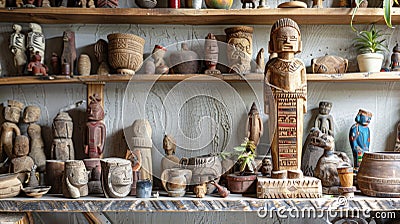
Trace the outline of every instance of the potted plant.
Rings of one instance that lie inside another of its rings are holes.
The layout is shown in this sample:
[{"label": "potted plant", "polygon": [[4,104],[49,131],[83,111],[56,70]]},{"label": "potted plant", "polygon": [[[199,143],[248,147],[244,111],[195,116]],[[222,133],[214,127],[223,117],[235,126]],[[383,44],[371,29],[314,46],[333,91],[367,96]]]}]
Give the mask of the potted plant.
[{"label": "potted plant", "polygon": [[239,167],[239,171],[232,174],[227,175],[228,188],[231,192],[236,193],[255,193],[255,185],[257,165],[255,161],[256,155],[256,147],[253,141],[250,141],[246,138],[244,142],[239,146],[234,148],[234,152],[237,156],[236,162]]},{"label": "potted plant", "polygon": [[[391,28],[393,28],[392,24],[391,23],[391,14],[393,2],[394,2],[399,5],[398,0],[383,0],[384,19],[387,26]],[[366,0],[354,0],[355,5],[352,12],[352,15],[350,23],[351,27],[354,30],[352,31],[356,31],[356,30],[353,25],[353,21],[356,13],[361,4]]]},{"label": "potted plant", "polygon": [[357,36],[354,40],[354,46],[360,54],[357,57],[358,64],[360,72],[379,72],[381,68],[384,57],[383,55],[379,53],[389,49],[384,44],[385,40],[387,40],[383,38],[384,35],[381,30],[377,30],[373,24],[369,30],[360,31]]}]

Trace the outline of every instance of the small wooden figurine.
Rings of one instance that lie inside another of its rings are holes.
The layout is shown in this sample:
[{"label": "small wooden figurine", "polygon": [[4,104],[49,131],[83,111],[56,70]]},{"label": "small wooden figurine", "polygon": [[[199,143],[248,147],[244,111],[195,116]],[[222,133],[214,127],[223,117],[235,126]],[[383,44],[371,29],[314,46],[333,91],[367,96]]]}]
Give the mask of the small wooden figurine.
[{"label": "small wooden figurine", "polygon": [[263,122],[259,115],[259,113],[256,105],[254,101],[253,103],[250,110],[248,114],[248,117],[246,125],[246,136],[249,140],[254,142],[255,146],[259,144],[261,136],[263,135]]},{"label": "small wooden figurine", "polygon": [[22,26],[17,24],[13,24],[13,28],[14,32],[15,33],[11,34],[10,41],[10,45],[9,47],[11,51],[14,55],[14,66],[16,67],[18,75],[22,75],[27,62],[27,57],[25,52],[26,50],[25,44],[26,46],[25,35],[20,31],[22,30]]},{"label": "small wooden figurine", "polygon": [[253,28],[245,26],[240,26],[236,27],[233,27],[225,29],[227,40],[228,45],[227,52],[230,70],[231,72],[235,72],[240,74],[244,74],[250,72],[251,68],[252,42]]},{"label": "small wooden figurine", "polygon": [[216,67],[218,63],[218,55],[219,53],[218,42],[216,39],[215,35],[211,33],[209,33],[206,38],[205,41],[205,57],[207,68],[208,68],[205,72],[205,74],[209,74],[216,75],[221,74],[221,73]]},{"label": "small wooden figurine", "polygon": [[137,183],[140,179],[140,170],[142,162],[141,154],[139,150],[134,150],[132,151],[129,149],[128,148],[125,157],[125,159],[129,160],[131,162],[132,172],[132,183],[131,188],[130,195],[134,196],[137,195]]},{"label": "small wooden figurine", "polygon": [[264,48],[261,48],[258,53],[256,59],[257,68],[256,69],[256,73],[263,73],[265,67],[265,63]]},{"label": "small wooden figurine", "polygon": [[28,174],[31,170],[34,164],[34,163],[33,159],[29,156],[28,157],[29,149],[29,138],[23,135],[19,135],[15,137],[15,141],[13,153],[14,153],[12,158],[11,160],[10,173],[17,173],[20,180],[23,184],[27,180]]},{"label": "small wooden figurine", "polygon": [[195,186],[194,187],[193,192],[194,192],[197,198],[204,198],[206,194],[207,190],[207,188],[206,183],[201,183],[203,184],[199,184]]},{"label": "small wooden figurine", "polygon": [[27,67],[27,71],[31,73],[32,75],[37,76],[47,76],[47,73],[48,69],[46,65],[41,62],[41,57],[38,51],[32,57],[30,62]]},{"label": "small wooden figurine", "polygon": [[14,100],[8,100],[8,105],[4,109],[4,117],[5,121],[2,125],[0,130],[1,134],[0,141],[0,157],[1,161],[4,161],[5,157],[13,158],[13,152],[14,142],[15,136],[22,134],[17,124],[20,118],[21,112],[24,106],[24,104],[18,101]]},{"label": "small wooden figurine", "polygon": [[167,169],[176,168],[177,168],[181,165],[179,163],[180,159],[176,156],[175,157],[176,146],[176,142],[174,138],[170,135],[165,135],[163,141],[163,147],[165,151],[166,156],[162,158],[161,163],[161,170],[163,171]]},{"label": "small wooden figurine", "polygon": [[319,104],[319,113],[315,120],[314,127],[319,129],[322,133],[327,134],[333,137],[334,137],[334,128],[333,119],[332,115],[330,115],[331,108],[332,108],[332,102],[322,101]]},{"label": "small wooden figurine", "polygon": [[169,70],[169,68],[166,64],[164,57],[167,50],[168,49],[160,45],[155,45],[154,49],[153,49],[151,57],[154,59],[155,71],[156,74],[168,74]]},{"label": "small wooden figurine", "polygon": [[326,55],[328,56],[324,56],[312,59],[312,69],[313,73],[334,74],[341,74],[346,73],[346,72],[348,68],[348,60],[338,56]]},{"label": "small wooden figurine", "polygon": [[132,176],[132,170],[131,163],[129,160],[118,158],[108,158],[101,160],[102,180],[102,185],[104,193],[107,198],[119,198],[127,196],[131,192]]},{"label": "small wooden figurine", "polygon": [[42,29],[40,25],[35,23],[29,23],[29,26],[31,30],[28,34],[27,41],[27,48],[29,52],[29,58],[32,59],[32,57],[37,54],[37,51],[40,56],[40,61],[43,65],[44,63],[45,43],[45,38],[42,32]]},{"label": "small wooden figurine", "polygon": [[107,75],[110,73],[110,69],[108,63],[108,44],[105,40],[101,39],[99,40],[98,40],[94,46],[94,50],[95,56],[98,62],[99,66],[97,70],[97,75]]},{"label": "small wooden figurine", "polygon": [[391,56],[391,63],[390,65],[391,71],[400,71],[400,48],[398,44],[398,42],[393,49],[393,52]]},{"label": "small wooden figurine", "polygon": [[[74,73],[74,64],[77,57],[76,51],[75,38],[75,33],[72,31],[64,31],[63,36],[63,51],[61,56],[61,60],[62,66],[64,70],[65,71],[63,75],[73,75]],[[67,71],[64,67],[68,65],[68,69]]]},{"label": "small wooden figurine", "polygon": [[88,195],[88,177],[89,171],[87,171],[85,166],[82,160],[67,160],[66,162],[65,160],[65,165],[63,178],[62,185],[62,190],[64,197],[71,198],[77,198]]},{"label": "small wooden figurine", "polygon": [[263,176],[269,177],[271,176],[272,168],[272,163],[270,159],[270,158],[265,157],[264,159],[263,157],[262,163],[261,172]]},{"label": "small wooden figurine", "polygon": [[75,157],[73,141],[72,142],[73,124],[72,119],[67,112],[59,112],[53,121],[53,127],[52,125],[53,133],[53,142],[51,148],[51,159],[60,160],[74,160]]},{"label": "small wooden figurine", "polygon": [[27,106],[24,110],[23,117],[23,121],[24,123],[29,124],[28,129],[28,134],[30,141],[30,150],[29,155],[33,160],[36,165],[39,172],[42,173],[46,170],[45,169],[46,157],[44,151],[44,144],[41,131],[41,126],[35,123],[39,121],[41,111],[39,106]]},{"label": "small wooden figurine", "polygon": [[370,122],[372,117],[372,113],[362,109],[360,109],[355,119],[356,123],[351,126],[349,134],[350,145],[352,149],[353,153],[353,158],[354,172],[357,174],[360,163],[361,163],[364,152],[369,151],[370,139],[370,130],[368,126]]},{"label": "small wooden figurine", "polygon": [[148,179],[152,181],[152,156],[151,152],[152,146],[152,138],[151,140],[152,133],[152,129],[148,120],[144,119],[139,119],[134,121],[132,125],[133,133],[132,143],[133,149],[130,150],[136,150],[140,151],[142,162],[140,170],[140,179],[143,180]]},{"label": "small wooden figurine", "polygon": [[104,111],[100,102],[101,98],[96,94],[89,97],[90,98],[90,102],[87,109],[88,120],[87,125],[87,143],[85,146],[85,153],[91,158],[102,158],[103,150],[105,142],[106,134],[106,128],[102,120],[104,119]]}]

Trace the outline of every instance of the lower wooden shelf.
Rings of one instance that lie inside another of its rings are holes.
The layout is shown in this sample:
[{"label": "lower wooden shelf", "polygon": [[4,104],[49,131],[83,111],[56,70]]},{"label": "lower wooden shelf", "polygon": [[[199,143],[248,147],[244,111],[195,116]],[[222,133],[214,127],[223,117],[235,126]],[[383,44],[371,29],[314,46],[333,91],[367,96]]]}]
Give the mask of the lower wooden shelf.
[{"label": "lower wooden shelf", "polygon": [[0,211],[3,212],[194,212],[198,211],[203,212],[228,211],[259,212],[289,211],[290,210],[299,211],[308,210],[312,212],[322,212],[353,211],[360,212],[389,211],[400,211],[400,198],[380,198],[361,196],[357,196],[344,202],[336,197],[326,197],[315,199],[260,199],[233,194],[228,197],[224,198],[209,196],[200,199],[190,195],[184,197],[176,198],[161,196],[158,198],[137,198],[130,196],[123,198],[105,198],[101,195],[97,196],[91,196],[74,199],[63,198],[62,195],[46,195],[41,198],[26,198],[20,197],[0,199]]}]

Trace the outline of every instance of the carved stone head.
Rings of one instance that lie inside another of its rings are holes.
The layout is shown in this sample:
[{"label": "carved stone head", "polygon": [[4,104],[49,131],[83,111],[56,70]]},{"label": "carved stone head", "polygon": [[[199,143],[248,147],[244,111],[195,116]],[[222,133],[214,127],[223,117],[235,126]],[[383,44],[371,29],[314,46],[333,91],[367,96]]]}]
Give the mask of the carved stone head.
[{"label": "carved stone head", "polygon": [[302,48],[301,43],[301,37],[300,30],[296,22],[291,19],[287,18],[282,18],[275,22],[271,29],[270,36],[269,49],[269,53],[277,53],[290,52],[297,53],[301,52]]},{"label": "carved stone head", "polygon": [[14,146],[14,156],[18,157],[27,156],[29,153],[29,140],[27,136],[22,135],[18,135],[17,137],[16,135]]},{"label": "carved stone head", "polygon": [[125,197],[130,193],[133,180],[132,170],[131,163],[129,160],[118,158],[108,158],[101,160],[102,180],[103,181],[102,186],[106,197],[117,198]]},{"label": "carved stone head", "polygon": [[88,187],[87,185],[88,181],[88,177],[89,171],[87,171],[84,162],[81,160],[66,160],[65,163],[64,173],[63,180],[63,193],[65,197],[79,198],[80,196],[84,196],[88,195]]},{"label": "carved stone head", "polygon": [[18,123],[20,118],[21,112],[24,106],[24,104],[18,101],[14,100],[8,100],[8,106],[4,108],[4,116],[5,120],[15,123]]},{"label": "carved stone head", "polygon": [[328,115],[330,112],[332,107],[332,103],[330,102],[325,101],[321,101],[319,104],[319,113],[323,115]]},{"label": "carved stone head", "polygon": [[41,111],[40,107],[36,106],[28,106],[24,109],[23,118],[23,122],[26,123],[31,123],[36,122],[38,121],[40,117]]},{"label": "carved stone head", "polygon": [[165,151],[166,155],[171,155],[175,154],[176,148],[176,142],[174,138],[170,135],[165,135],[163,139],[163,147]]},{"label": "carved stone head", "polygon": [[96,94],[92,95],[94,96],[90,96],[90,103],[88,106],[87,110],[88,120],[95,121],[99,121],[104,119],[104,111],[100,102],[101,102],[101,98]]}]

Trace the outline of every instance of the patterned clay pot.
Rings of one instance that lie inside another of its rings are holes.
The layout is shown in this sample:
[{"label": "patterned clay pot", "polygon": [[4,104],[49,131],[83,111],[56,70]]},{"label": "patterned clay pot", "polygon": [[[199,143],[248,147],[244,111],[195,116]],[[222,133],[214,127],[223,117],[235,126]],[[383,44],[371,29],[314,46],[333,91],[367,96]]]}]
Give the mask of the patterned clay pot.
[{"label": "patterned clay pot", "polygon": [[109,64],[121,74],[126,74],[133,75],[139,69],[142,64],[143,60],[143,54],[145,39],[133,34],[117,33],[107,35],[107,37],[109,42],[108,46],[108,50]]},{"label": "patterned clay pot", "polygon": [[90,75],[91,68],[91,64],[90,57],[86,54],[81,54],[78,60],[78,73],[83,76],[87,76]]},{"label": "patterned clay pot", "polygon": [[207,8],[220,9],[230,9],[232,5],[233,1],[234,0],[205,0],[205,1]]}]

